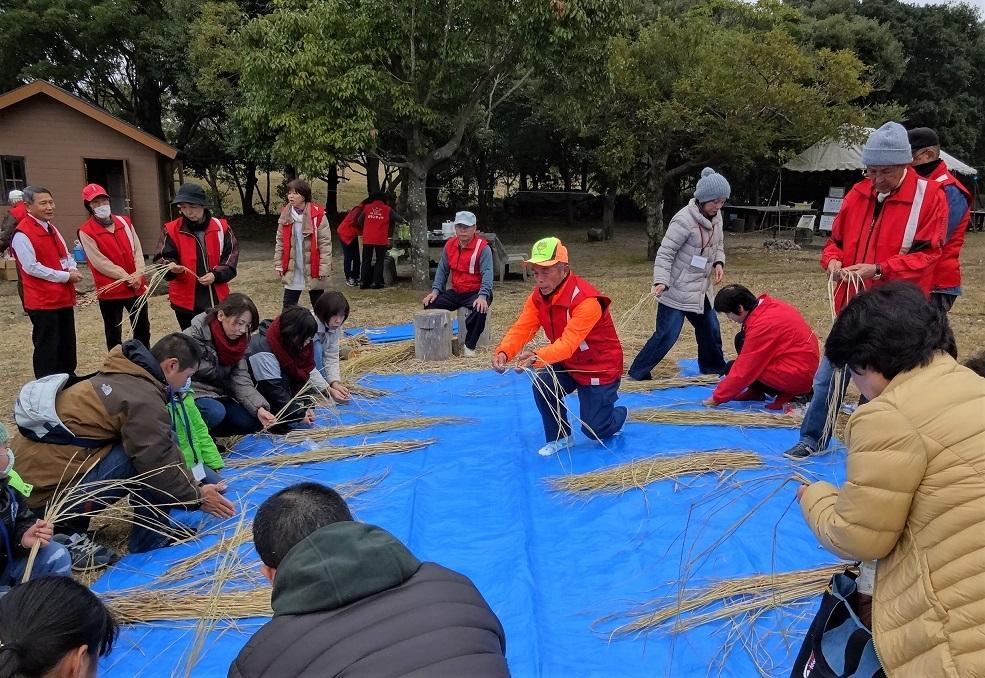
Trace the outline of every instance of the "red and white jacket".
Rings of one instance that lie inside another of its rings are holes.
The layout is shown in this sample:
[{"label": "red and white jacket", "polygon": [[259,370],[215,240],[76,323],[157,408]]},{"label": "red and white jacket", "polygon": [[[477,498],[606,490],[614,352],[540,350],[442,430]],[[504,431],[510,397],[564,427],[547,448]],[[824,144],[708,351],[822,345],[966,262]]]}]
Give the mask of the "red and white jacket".
[{"label": "red and white jacket", "polygon": [[454,291],[460,294],[475,292],[480,289],[482,281],[482,272],[480,266],[480,258],[484,249],[489,246],[488,241],[476,235],[466,246],[462,247],[457,237],[450,238],[445,245],[444,252],[450,273],[450,283]]},{"label": "red and white jacket", "polygon": [[[195,311],[195,294],[197,278],[199,247],[198,240],[194,234],[187,230],[181,229],[184,218],[180,217],[163,225],[163,231],[174,247],[177,255],[176,262],[188,269],[169,281],[168,285],[170,302],[174,307],[189,311]],[[205,231],[205,272],[215,272],[216,267],[224,265],[234,270],[238,256],[235,240],[229,237],[231,233],[228,223],[223,219],[212,217]],[[213,287],[214,298],[212,304],[217,304],[226,298],[229,293],[228,283],[224,281],[220,282],[218,277]],[[154,260],[171,258],[162,244]],[[227,237],[231,242],[227,251]]]},{"label": "red and white jacket", "polygon": [[[140,287],[136,290],[125,284],[118,285],[111,290],[99,292],[101,289],[117,281],[120,278],[100,269],[99,257],[108,259],[110,264],[123,269],[127,275],[135,273],[137,269],[137,253],[140,252],[139,241],[130,220],[126,216],[112,215],[114,228],[112,232],[104,225],[92,216],[78,228],[78,233],[88,260],[97,292],[97,298],[101,300],[117,300],[134,298],[143,294],[146,290],[146,281],[142,279]],[[88,243],[82,238],[82,234],[87,235],[99,252],[92,252]]]}]

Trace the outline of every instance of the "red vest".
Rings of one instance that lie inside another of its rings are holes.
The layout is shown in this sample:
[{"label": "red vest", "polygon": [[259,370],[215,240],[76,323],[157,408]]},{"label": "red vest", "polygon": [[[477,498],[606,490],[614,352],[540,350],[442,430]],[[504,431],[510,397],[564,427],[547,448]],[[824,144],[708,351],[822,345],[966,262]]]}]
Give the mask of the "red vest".
[{"label": "red vest", "polygon": [[[310,265],[312,278],[317,278],[320,265],[320,253],[318,237],[318,230],[325,213],[325,208],[311,201],[310,206],[310,217],[312,228],[310,247]],[[293,222],[281,225],[282,243],[281,270],[286,273],[288,268],[293,245]],[[290,214],[294,207],[288,206],[288,214]],[[298,261],[295,266],[303,266],[302,262]]]},{"label": "red vest", "polygon": [[363,211],[364,218],[363,225],[363,244],[370,245],[384,246],[389,244],[389,229],[391,209],[381,201],[375,201],[364,206]]},{"label": "red vest", "polygon": [[[183,219],[179,218],[165,224],[164,229],[168,236],[176,245],[179,255],[178,263],[194,273],[197,269],[197,259],[198,241],[194,234],[180,229]],[[195,307],[195,287],[198,278],[192,273],[182,273],[169,282],[169,299],[172,305],[188,311],[193,311]],[[205,231],[206,256],[207,272],[219,265],[226,231],[230,228],[225,220],[212,217]],[[229,293],[228,283],[215,283],[213,287],[217,303],[225,299]]]},{"label": "red vest", "polygon": [[968,204],[962,219],[949,239],[944,243],[941,257],[936,266],[933,285],[934,289],[947,289],[961,286],[960,253],[970,220],[973,197],[966,187],[952,175],[942,160],[935,173],[928,178],[932,181],[936,181],[942,188],[952,185],[959,189],[966,199]]},{"label": "red vest", "polygon": [[481,288],[482,274],[479,263],[482,252],[488,245],[487,241],[482,238],[475,236],[466,247],[460,247],[458,237],[452,237],[446,242],[444,250],[450,273],[451,285],[454,291],[460,294],[475,292]]},{"label": "red vest", "polygon": [[[23,284],[24,298],[24,306],[26,310],[56,310],[73,307],[76,299],[74,284],[68,282],[64,283],[51,282],[25,273],[20,262],[17,261],[18,274]],[[27,236],[31,242],[35,253],[36,260],[41,264],[57,271],[64,270],[61,261],[69,256],[65,243],[54,224],[49,224],[50,230],[45,228],[32,217],[28,216],[19,222],[15,230]]]},{"label": "red vest", "polygon": [[362,206],[358,205],[349,210],[339,225],[337,231],[339,239],[343,244],[348,245],[352,243],[354,239],[358,237],[358,232],[356,228],[356,222],[362,211]]},{"label": "red vest", "polygon": [[573,273],[569,273],[568,277],[547,301],[540,292],[535,290],[532,296],[542,326],[549,340],[554,342],[561,336],[571,315],[571,310],[584,301],[597,299],[603,308],[602,316],[573,356],[561,363],[562,368],[570,372],[573,379],[578,383],[584,385],[610,384],[620,379],[623,371],[623,353],[609,309],[610,299],[601,295],[593,286]]},{"label": "red vest", "polygon": [[[130,274],[137,271],[133,255],[135,234],[132,225],[127,217],[114,215],[115,229],[112,233],[94,217],[90,217],[78,230],[93,239],[99,252]],[[100,271],[90,263],[90,267],[97,292],[97,298],[101,300],[112,300],[129,299],[142,295],[146,290],[146,282],[143,278],[139,289],[135,290],[126,284],[118,285],[112,289],[104,292],[98,290],[116,281]]]}]

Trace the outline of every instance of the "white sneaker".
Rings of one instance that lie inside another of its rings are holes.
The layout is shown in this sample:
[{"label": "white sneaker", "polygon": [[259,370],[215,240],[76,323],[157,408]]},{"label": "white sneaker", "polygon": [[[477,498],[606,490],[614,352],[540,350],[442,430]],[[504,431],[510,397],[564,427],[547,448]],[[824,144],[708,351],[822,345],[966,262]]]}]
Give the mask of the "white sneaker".
[{"label": "white sneaker", "polygon": [[562,450],[570,447],[574,441],[573,435],[569,435],[569,436],[547,443],[537,451],[539,455],[545,457],[551,456]]},{"label": "white sneaker", "polygon": [[464,347],[463,352],[464,357],[473,357],[476,355],[476,351],[467,347]]}]

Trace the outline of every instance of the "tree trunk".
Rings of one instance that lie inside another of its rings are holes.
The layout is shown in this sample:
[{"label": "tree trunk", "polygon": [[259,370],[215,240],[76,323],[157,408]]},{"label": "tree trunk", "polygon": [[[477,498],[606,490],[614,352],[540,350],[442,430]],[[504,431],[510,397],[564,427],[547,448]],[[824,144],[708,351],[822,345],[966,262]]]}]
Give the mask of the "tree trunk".
[{"label": "tree trunk", "polygon": [[475,176],[477,185],[478,197],[478,219],[480,226],[487,231],[491,226],[492,222],[491,208],[493,196],[493,191],[491,179],[487,161],[487,154],[484,152],[478,154]]},{"label": "tree trunk", "polygon": [[291,165],[286,165],[283,172],[285,184],[288,182],[297,178],[297,170],[295,166]]},{"label": "tree trunk", "polygon": [[426,185],[429,173],[427,166],[421,162],[412,164],[407,174],[407,211],[405,215],[410,225],[410,232],[412,275],[412,282],[415,287],[427,288],[430,283],[428,244],[428,219]]},{"label": "tree trunk", "polygon": [[271,172],[269,168],[266,171],[266,184],[264,206],[264,210],[265,214],[270,215],[271,195]]},{"label": "tree trunk", "polygon": [[437,212],[439,207],[439,190],[437,177],[437,173],[434,167],[431,167],[428,172],[425,184],[426,206],[426,214],[433,214]]},{"label": "tree trunk", "polygon": [[581,191],[587,193],[589,189],[589,165],[587,160],[583,160],[581,170]]},{"label": "tree trunk", "polygon": [[328,172],[326,180],[327,190],[325,205],[326,214],[332,215],[333,219],[338,212],[338,187],[339,181],[338,166],[333,163]]},{"label": "tree trunk", "polygon": [[647,256],[650,260],[654,259],[664,235],[663,207],[664,199],[663,193],[667,156],[666,152],[654,151],[650,154],[646,193],[646,210]]},{"label": "tree trunk", "polygon": [[526,192],[528,189],[528,176],[526,172],[520,172],[519,179],[519,192]]},{"label": "tree trunk", "polygon": [[612,239],[614,234],[614,214],[617,191],[615,186],[606,186],[603,198],[603,211],[602,218],[603,230],[607,240]]},{"label": "tree trunk", "polygon": [[381,188],[379,176],[380,163],[378,158],[371,156],[367,156],[366,163],[367,193],[370,195],[380,192]]},{"label": "tree trunk", "polygon": [[399,194],[397,200],[397,210],[399,214],[404,215],[408,214],[408,182],[409,170],[406,168],[401,168],[398,181],[399,189]]},{"label": "tree trunk", "polygon": [[252,161],[246,161],[244,167],[244,173],[245,183],[244,190],[242,194],[242,210],[244,215],[256,215],[257,212],[254,206],[254,196],[257,188],[256,163]]},{"label": "tree trunk", "polygon": [[220,191],[217,171],[213,166],[207,169],[205,179],[213,193],[214,201],[214,210],[217,217],[225,217],[223,205],[222,195]]}]

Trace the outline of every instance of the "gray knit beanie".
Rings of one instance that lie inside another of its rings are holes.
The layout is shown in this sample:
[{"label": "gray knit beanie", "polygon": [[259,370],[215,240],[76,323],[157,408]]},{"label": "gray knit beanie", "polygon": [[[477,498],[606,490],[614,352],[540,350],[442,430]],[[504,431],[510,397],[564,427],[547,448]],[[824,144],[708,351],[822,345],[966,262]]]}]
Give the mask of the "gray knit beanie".
[{"label": "gray knit beanie", "polygon": [[727,180],[721,175],[717,173],[711,168],[704,168],[701,173],[701,177],[698,181],[694,193],[695,199],[700,203],[704,203],[713,201],[724,198],[727,199],[730,195],[730,186]]},{"label": "gray knit beanie", "polygon": [[890,121],[871,133],[862,150],[862,163],[868,167],[909,165],[912,161],[912,154],[907,131],[901,124]]}]

